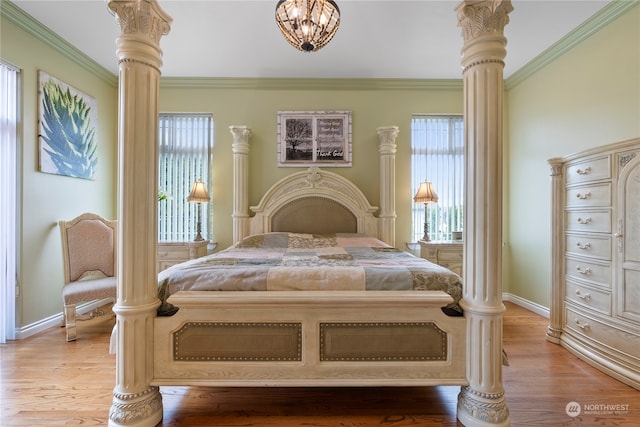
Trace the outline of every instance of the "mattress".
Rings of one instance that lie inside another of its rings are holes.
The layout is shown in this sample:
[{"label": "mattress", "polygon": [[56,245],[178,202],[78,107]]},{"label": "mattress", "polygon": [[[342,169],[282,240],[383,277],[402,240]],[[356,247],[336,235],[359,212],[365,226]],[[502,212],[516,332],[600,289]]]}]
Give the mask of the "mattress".
[{"label": "mattress", "polygon": [[308,291],[381,290],[444,291],[452,297],[453,302],[447,306],[447,314],[454,315],[462,313],[458,303],[462,295],[462,282],[460,276],[443,267],[386,244],[378,239],[361,234],[341,233],[322,235],[295,233],[275,232],[246,237],[237,244],[217,253],[172,266],[159,274],[159,282],[165,290],[166,296],[181,291],[282,291],[301,290]]}]

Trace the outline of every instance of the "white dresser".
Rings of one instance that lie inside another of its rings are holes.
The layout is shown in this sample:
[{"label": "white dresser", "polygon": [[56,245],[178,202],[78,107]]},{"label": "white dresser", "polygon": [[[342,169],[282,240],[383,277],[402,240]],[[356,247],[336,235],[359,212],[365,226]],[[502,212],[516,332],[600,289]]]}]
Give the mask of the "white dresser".
[{"label": "white dresser", "polygon": [[640,138],[581,152],[564,157],[550,159],[552,183],[552,249],[551,282],[552,290],[550,323],[547,333],[547,340],[560,344],[579,357],[604,372],[640,390]]}]

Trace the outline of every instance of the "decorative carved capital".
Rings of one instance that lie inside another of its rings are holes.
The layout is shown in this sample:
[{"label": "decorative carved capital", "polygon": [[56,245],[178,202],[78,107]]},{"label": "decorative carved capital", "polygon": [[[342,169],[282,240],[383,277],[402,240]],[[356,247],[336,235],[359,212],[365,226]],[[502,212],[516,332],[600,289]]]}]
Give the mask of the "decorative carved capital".
[{"label": "decorative carved capital", "polygon": [[243,142],[247,143],[251,135],[251,129],[246,126],[229,126],[230,131],[234,138],[234,142]]},{"label": "decorative carved capital", "polygon": [[109,0],[108,5],[109,10],[114,13],[119,24],[123,35],[133,35],[140,34],[144,35],[158,44],[162,36],[169,33],[173,18],[170,16],[161,8],[156,0]]},{"label": "decorative carved capital", "polygon": [[233,136],[232,151],[235,154],[249,154],[249,139],[251,135],[251,130],[246,126],[229,126],[230,131]]},{"label": "decorative carved capital", "polygon": [[380,127],[376,129],[379,137],[379,147],[381,154],[395,154],[396,150],[396,146],[395,141],[397,136],[399,132],[399,128],[396,126],[390,126],[386,127]]},{"label": "decorative carved capital", "polygon": [[509,20],[508,14],[514,9],[510,0],[466,0],[461,2],[457,9],[458,23],[462,30],[463,36],[465,41],[469,41],[484,35],[503,34],[504,27],[508,24]]},{"label": "decorative carved capital", "polygon": [[550,165],[551,171],[551,176],[561,176],[563,173],[563,160],[560,158],[550,158],[552,159],[548,159],[548,164]]}]

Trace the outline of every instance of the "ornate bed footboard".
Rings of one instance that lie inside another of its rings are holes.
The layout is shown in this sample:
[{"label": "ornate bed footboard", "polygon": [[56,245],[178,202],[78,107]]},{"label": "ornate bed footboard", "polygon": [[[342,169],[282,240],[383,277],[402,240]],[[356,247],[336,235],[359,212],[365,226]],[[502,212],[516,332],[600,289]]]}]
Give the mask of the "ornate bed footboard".
[{"label": "ornate bed footboard", "polygon": [[248,292],[196,292],[178,292],[170,301],[181,308],[173,317],[157,317],[154,322],[154,385],[296,386],[431,385],[465,385],[465,318],[445,316],[440,308],[451,301],[451,296],[439,291],[417,292],[369,291],[320,292],[316,291]]}]

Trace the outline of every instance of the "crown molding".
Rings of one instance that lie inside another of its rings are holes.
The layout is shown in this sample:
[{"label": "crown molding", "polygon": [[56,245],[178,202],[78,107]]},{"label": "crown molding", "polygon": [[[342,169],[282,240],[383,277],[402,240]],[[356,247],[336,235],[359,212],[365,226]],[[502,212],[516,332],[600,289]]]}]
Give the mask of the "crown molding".
[{"label": "crown molding", "polygon": [[0,17],[5,18],[32,36],[68,58],[112,86],[117,87],[119,78],[72,45],[19,8],[8,0],[1,0]]},{"label": "crown molding", "polygon": [[[450,90],[463,90],[463,79],[346,79],[262,78],[221,78],[161,77],[159,85],[163,88],[192,88],[278,90]],[[505,80],[505,89],[510,90],[544,67],[618,18],[640,4],[640,0],[614,0],[600,11],[562,39],[555,43]],[[16,6],[10,0],[1,0],[0,16],[7,19],[37,39],[51,47],[114,87],[118,84],[116,76]]]},{"label": "crown molding", "polygon": [[611,23],[621,16],[640,4],[640,0],[615,0],[607,4],[603,9],[587,20],[574,30],[551,46],[505,80],[505,89],[510,90],[544,67]]},{"label": "crown molding", "polygon": [[351,91],[372,90],[449,90],[456,91],[463,89],[463,79],[372,79],[365,78],[359,79],[289,78],[195,78],[167,77],[160,80],[160,88],[241,89],[264,90],[347,90]]},{"label": "crown molding", "polygon": [[[451,90],[455,91],[462,90],[463,86],[462,79],[347,79],[325,79],[287,78],[209,78],[187,77],[160,77],[160,88],[236,89],[269,90],[350,90],[354,91],[367,90]],[[2,0],[1,16],[6,18],[29,34],[88,70],[114,87],[118,85],[117,76],[113,74],[16,6],[10,0]]]}]

